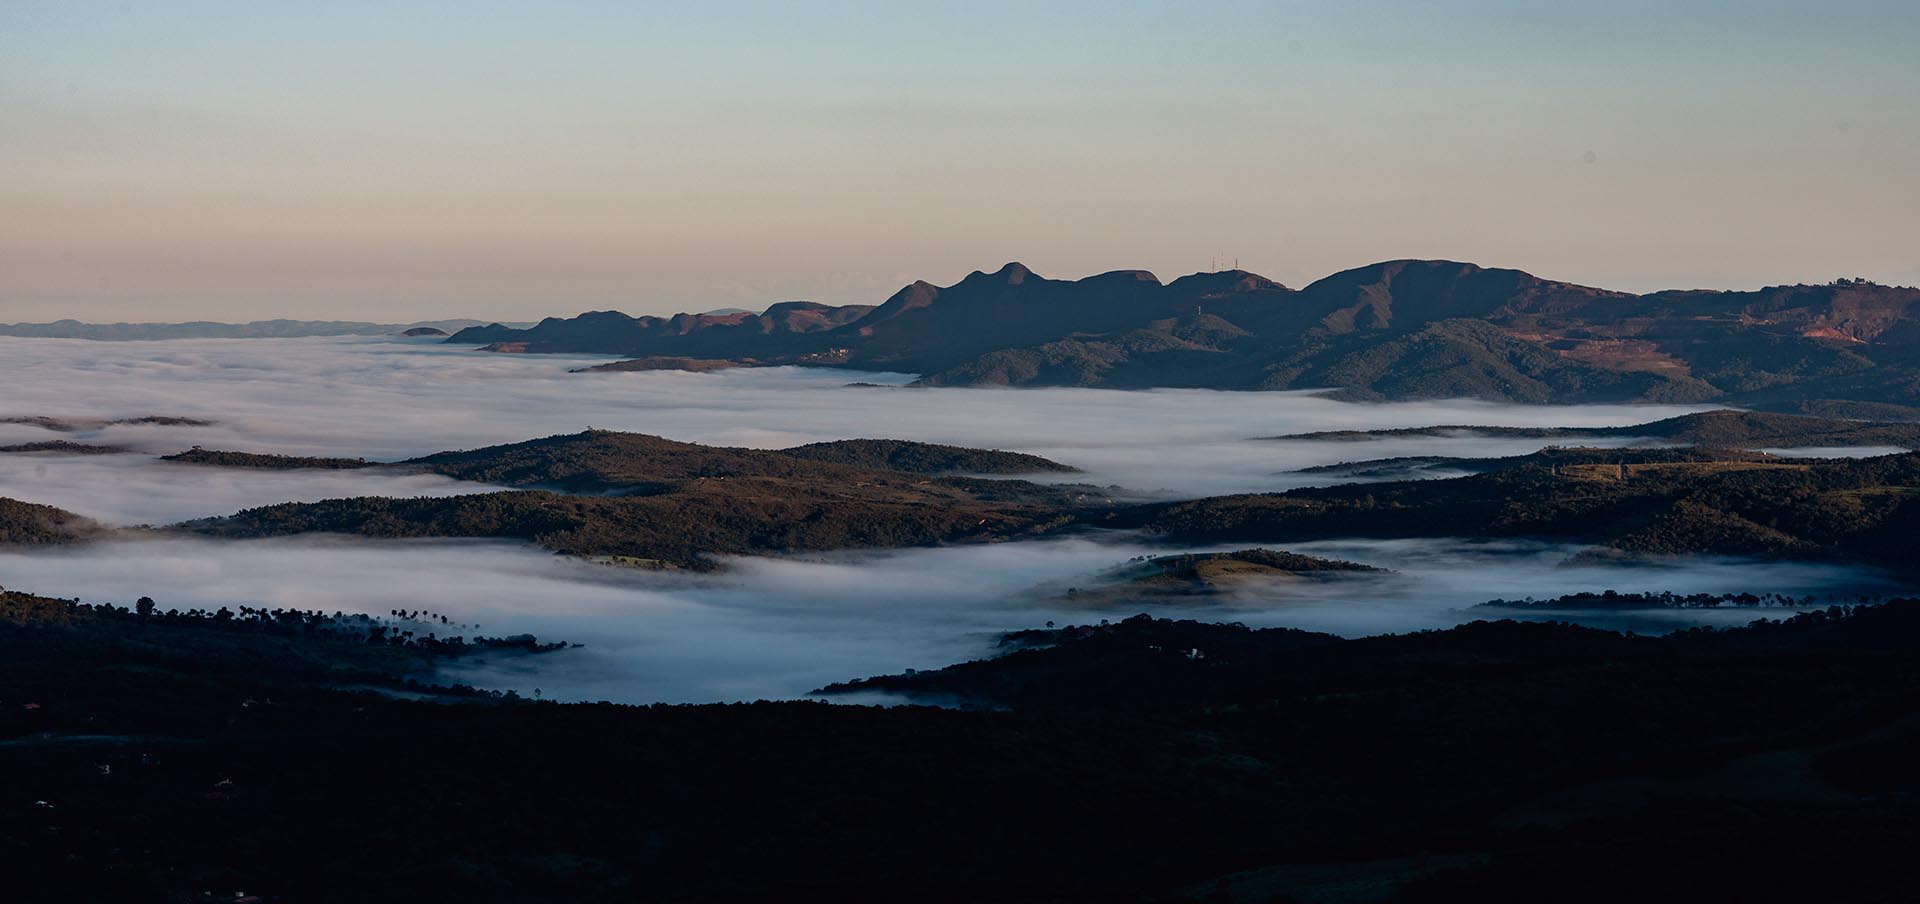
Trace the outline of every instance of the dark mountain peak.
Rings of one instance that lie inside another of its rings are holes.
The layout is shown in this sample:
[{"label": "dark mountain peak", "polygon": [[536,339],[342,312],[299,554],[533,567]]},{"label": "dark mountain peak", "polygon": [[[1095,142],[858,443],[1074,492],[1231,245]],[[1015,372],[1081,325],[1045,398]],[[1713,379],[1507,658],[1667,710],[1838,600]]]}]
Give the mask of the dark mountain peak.
[{"label": "dark mountain peak", "polygon": [[[610,310],[584,312],[574,319],[579,322],[586,323],[626,323],[636,319],[631,316],[622,312]],[[564,319],[548,318],[541,323],[564,323]]]},{"label": "dark mountain peak", "polygon": [[997,280],[1008,284],[1017,285],[1023,283],[1030,277],[1035,277],[1034,273],[1023,264],[1016,262],[1008,262],[992,275]]},{"label": "dark mountain peak", "polygon": [[1023,264],[1016,262],[1009,262],[991,274],[978,270],[974,271],[951,288],[971,287],[992,285],[1020,286],[1030,279],[1043,280]]},{"label": "dark mountain peak", "polygon": [[[1402,278],[1454,280],[1485,272],[1485,268],[1473,263],[1438,259],[1396,259],[1373,263],[1340,271],[1310,283],[1303,291],[1316,292],[1380,284],[1391,285]],[[1531,275],[1516,271],[1504,271],[1532,279]]]},{"label": "dark mountain peak", "polygon": [[1115,270],[1087,277],[1077,282],[1090,285],[1113,284],[1142,283],[1159,285],[1160,281],[1156,275],[1146,270]]},{"label": "dark mountain peak", "polygon": [[1446,260],[1399,259],[1372,264],[1336,273],[1308,285],[1302,292],[1315,303],[1327,306],[1321,327],[1336,334],[1364,329],[1416,330],[1437,321],[1456,318],[1483,318],[1527,312],[1553,311],[1602,297],[1630,296],[1541,278],[1515,269],[1487,268],[1472,263]]},{"label": "dark mountain peak", "polygon": [[924,280],[917,280],[898,291],[872,312],[871,319],[879,319],[892,316],[906,310],[929,306],[942,290]]},{"label": "dark mountain peak", "polygon": [[1256,291],[1288,291],[1286,286],[1278,282],[1245,270],[1232,269],[1221,271],[1195,273],[1180,278],[1169,284],[1169,288],[1183,296],[1212,297]]},{"label": "dark mountain peak", "polygon": [[817,302],[807,301],[789,301],[772,304],[762,312],[761,316],[776,316],[782,314],[796,312],[816,312],[830,310],[832,306]]}]

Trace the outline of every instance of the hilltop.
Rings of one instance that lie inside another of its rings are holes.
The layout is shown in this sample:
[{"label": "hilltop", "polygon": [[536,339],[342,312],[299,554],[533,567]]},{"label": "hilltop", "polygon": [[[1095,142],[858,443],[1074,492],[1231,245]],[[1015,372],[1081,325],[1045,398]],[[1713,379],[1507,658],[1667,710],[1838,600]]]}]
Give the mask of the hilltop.
[{"label": "hilltop", "polygon": [[1231,551],[1138,557],[1097,577],[1090,585],[1071,588],[1066,596],[1076,604],[1106,606],[1146,601],[1202,600],[1238,591],[1270,589],[1278,585],[1307,581],[1322,582],[1351,576],[1389,573],[1384,569],[1353,562],[1262,548],[1251,548]]},{"label": "hilltop", "polygon": [[[1910,538],[1920,529],[1920,452],[1856,459],[1781,458],[1758,452],[1692,447],[1617,449],[1552,448],[1503,459],[1444,459],[1334,466],[1413,474],[1424,468],[1454,468],[1467,476],[1352,484],[1145,504],[1120,504],[1106,488],[921,473],[991,452],[934,447],[891,458],[875,453],[890,446],[828,444],[827,461],[771,450],[709,447],[640,434],[591,431],[412,459],[399,465],[458,479],[525,489],[438,498],[366,497],[269,506],[179,525],[175,529],[216,536],[275,536],[320,531],[379,537],[498,537],[525,540],[564,552],[652,567],[709,568],[711,555],[908,546],[1007,539],[1088,527],[1135,529],[1181,544],[1298,542],[1325,538],[1505,537],[1587,544],[1591,554],[1624,557],[1713,554],[1849,560],[1908,568]],[[1255,557],[1288,555],[1252,550],[1217,560],[1169,559],[1153,569],[1200,580],[1219,570],[1319,571]]]},{"label": "hilltop", "polygon": [[926,474],[972,473],[985,474],[1079,473],[1080,469],[1034,455],[996,450],[984,450],[948,445],[884,439],[853,439],[816,443],[780,450],[782,454],[803,459]]},{"label": "hilltop", "polygon": [[[675,441],[649,435],[590,429],[581,433],[464,451],[450,451],[387,463],[357,458],[302,456],[195,448],[160,458],[165,462],[269,470],[384,468],[389,470],[424,471],[464,480],[515,486],[543,487],[573,492],[630,491],[666,480],[682,480],[692,477],[793,476],[805,473],[828,477],[851,474],[800,464],[793,460],[926,475],[983,474],[1079,473],[1079,469],[1035,455],[901,440],[865,439],[830,441],[777,450],[716,447]],[[76,444],[48,443],[0,451],[77,451]]]},{"label": "hilltop", "polygon": [[[251,537],[330,531],[380,537],[499,537],[531,541],[565,553],[603,557],[642,567],[711,568],[710,555],[922,545],[987,540],[1044,533],[1073,523],[1068,511],[1109,502],[1091,488],[1045,486],[1023,481],[931,476],[895,467],[867,466],[774,451],[703,446],[646,435],[591,430],[496,446],[430,455],[397,463],[401,467],[494,485],[540,488],[439,498],[366,497],[268,506],[180,525],[178,529],[209,535]],[[900,443],[897,457],[915,467],[980,459],[990,465],[998,453]],[[299,465],[301,458],[203,455],[216,463],[265,461],[265,466]]]},{"label": "hilltop", "polygon": [[55,507],[0,497],[0,545],[57,545],[84,541],[106,534],[110,529],[85,517]]},{"label": "hilltop", "polygon": [[1883,423],[1766,412],[1719,410],[1685,415],[1634,425],[1603,427],[1522,427],[1454,425],[1386,429],[1321,431],[1269,437],[1278,440],[1340,441],[1406,437],[1477,436],[1508,438],[1580,439],[1644,437],[1678,444],[1740,448],[1765,448],[1888,446],[1920,448],[1920,423]]},{"label": "hilltop", "polygon": [[526,330],[495,325],[461,330],[447,341],[519,352],[565,352],[763,364],[796,364],[919,373],[922,385],[1076,385],[1120,388],[1189,387],[1248,390],[1327,389],[1354,400],[1465,397],[1528,403],[1725,401],[1819,414],[1866,402],[1912,418],[1920,408],[1920,290],[1851,280],[1744,291],[1679,290],[1634,294],[1544,279],[1522,271],[1435,260],[1395,260],[1342,271],[1296,290],[1243,270],[1196,274],[1164,283],[1147,271],[1116,271],[1078,280],[1050,280],[1017,263],[971,274],[949,287],[915,281],[876,306],[786,302],[761,312],[637,317],[606,311],[544,321]]},{"label": "hilltop", "polygon": [[1595,545],[1597,555],[1637,557],[1700,553],[1864,561],[1911,569],[1911,538],[1920,533],[1920,452],[1861,459],[1783,459],[1758,453],[1683,448],[1642,450],[1550,449],[1508,461],[1485,473],[1439,480],[1413,480],[1298,489],[1283,493],[1238,495],[1138,507],[1119,512],[1108,524],[1145,529],[1179,542],[1289,542],[1334,537],[1501,537],[1547,539]]}]

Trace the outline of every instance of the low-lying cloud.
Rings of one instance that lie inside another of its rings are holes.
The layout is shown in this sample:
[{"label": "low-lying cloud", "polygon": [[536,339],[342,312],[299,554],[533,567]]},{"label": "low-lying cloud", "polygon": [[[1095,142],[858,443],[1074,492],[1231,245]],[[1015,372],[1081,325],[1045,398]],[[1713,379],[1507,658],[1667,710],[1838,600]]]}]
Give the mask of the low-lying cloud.
[{"label": "low-lying cloud", "polygon": [[[1338,403],[1301,393],[1071,389],[905,389],[909,375],[789,368],[728,370],[709,374],[666,372],[572,374],[569,369],[604,358],[500,355],[416,340],[351,338],[106,343],[0,338],[0,350],[16,374],[0,414],[111,418],[170,413],[218,420],[216,427],[117,426],[69,437],[165,454],[194,445],[248,451],[395,459],[597,427],[651,433],[686,441],[767,448],[854,437],[900,438],[1031,452],[1079,466],[1090,473],[1072,479],[1187,496],[1286,489],[1331,479],[1283,473],[1305,466],[1399,455],[1507,456],[1539,449],[1544,441],[1461,437],[1409,438],[1354,443],[1261,441],[1252,438],[1315,430],[1423,426],[1443,423],[1592,426],[1630,424],[1700,409],[1696,406],[1507,406],[1465,401],[1381,404]],[[47,431],[16,425],[0,429],[0,444],[50,438]],[[853,380],[891,385],[847,388]],[[129,508],[105,502],[96,511]]]},{"label": "low-lying cloud", "polygon": [[[0,455],[0,495],[56,505],[115,523],[163,523],[278,502],[368,494],[406,496],[489,490],[433,476],[360,471],[246,471],[161,463],[152,456],[193,447],[390,460],[595,427],[646,432],[689,441],[768,448],[850,437],[888,437],[1025,451],[1077,465],[1090,473],[1067,478],[1177,495],[1278,490],[1335,478],[1284,473],[1314,464],[1402,455],[1508,455],[1537,450],[1544,441],[1451,437],[1320,443],[1252,439],[1294,432],[1466,423],[1523,426],[1632,424],[1698,409],[1673,406],[1516,407],[1464,402],[1352,405],[1295,393],[1054,389],[903,389],[907,375],[782,368],[709,373],[567,373],[593,357],[499,355],[414,340],[363,338],[102,343],[0,338],[12,379],[0,415],[100,418],[176,415],[218,420],[215,426],[117,425],[68,435],[0,423],[0,444],[58,438],[128,447],[136,453],[100,456]],[[1359,634],[1437,627],[1473,617],[1463,607],[1492,598],[1603,590],[1815,593],[1889,590],[1875,574],[1832,566],[1695,559],[1659,567],[1563,566],[1569,547],[1448,541],[1316,542],[1289,548],[1396,569],[1383,578],[1256,585],[1205,605],[1124,603],[1093,611],[1063,595],[1134,555],[1176,552],[1127,534],[1098,533],[1036,542],[793,558],[734,559],[720,576],[620,571],[505,542],[363,541],[329,536],[243,542],[161,537],[54,550],[0,550],[0,582],[14,589],[124,603],[146,594],[173,608],[249,605],[342,611],[435,610],[498,634],[526,632],[589,644],[586,648],[458,673],[472,682],[569,699],[697,701],[790,697],[835,680],[942,665],[987,654],[1002,630],[1124,616],[1140,611]],[[1751,611],[1672,613],[1672,624],[1750,619]]]},{"label": "low-lying cloud", "polygon": [[[734,559],[723,575],[679,575],[623,570],[545,553],[523,545],[488,541],[369,541],[331,537],[238,541],[179,538],[126,541],[52,551],[0,552],[0,573],[7,587],[126,604],[145,594],[167,609],[245,605],[384,613],[393,609],[428,609],[478,626],[486,634],[535,633],[546,639],[586,643],[586,648],[451,672],[452,679],[562,699],[692,702],[794,697],[835,680],[949,664],[990,654],[999,632],[1047,623],[1086,623],[1140,612],[1264,626],[1285,625],[1353,636],[1439,627],[1488,616],[1465,608],[1493,597],[1550,596],[1578,591],[1877,593],[1893,589],[1873,573],[1829,565],[1694,559],[1647,567],[1562,566],[1571,548],[1551,545],[1446,541],[1344,541],[1294,545],[1293,549],[1393,568],[1397,575],[1255,586],[1212,603],[1119,602],[1093,609],[1062,595],[1135,555],[1176,552],[1123,533],[1029,542],[812,557]],[[1640,628],[1746,622],[1755,611],[1680,610],[1640,616]]]}]

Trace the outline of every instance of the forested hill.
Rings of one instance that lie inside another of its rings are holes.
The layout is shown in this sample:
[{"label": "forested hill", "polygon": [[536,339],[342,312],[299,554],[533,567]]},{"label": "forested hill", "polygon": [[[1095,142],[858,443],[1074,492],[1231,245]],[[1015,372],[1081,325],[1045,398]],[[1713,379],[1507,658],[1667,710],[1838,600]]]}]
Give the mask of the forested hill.
[{"label": "forested hill", "polygon": [[1568,439],[1645,438],[1678,444],[1741,448],[1765,448],[1891,446],[1920,449],[1920,422],[1885,423],[1766,412],[1720,410],[1690,414],[1634,425],[1599,427],[1526,427],[1454,425],[1366,430],[1321,431],[1271,437],[1277,440],[1343,441],[1388,438],[1475,435],[1510,438]]},{"label": "forested hill", "polygon": [[1582,286],[1462,262],[1398,260],[1342,271],[1296,290],[1243,270],[1196,274],[1165,283],[1145,271],[1118,271],[1077,280],[1049,280],[1016,263],[942,287],[916,281],[876,306],[788,302],[754,313],[632,317],[610,310],[547,320],[525,330],[496,325],[462,330],[447,341],[515,352],[583,352],[704,362],[819,365],[919,373],[926,385],[1059,385],[1239,389],[1335,389],[1353,400],[1473,397],[1510,402],[1705,401],[1801,408],[1841,401],[1920,407],[1920,290],[1848,280],[1745,291],[1674,290],[1641,295]]},{"label": "forested hill", "polygon": [[[1103,491],[1083,486],[1049,486],[1018,480],[992,480],[925,473],[953,464],[976,472],[1000,466],[1060,470],[1066,466],[1023,455],[1000,461],[1002,453],[906,443],[880,447],[826,445],[826,461],[777,451],[702,446],[648,435],[593,430],[477,449],[435,454],[398,464],[463,480],[532,489],[436,498],[367,497],[267,506],[180,526],[205,536],[254,537],[329,531],[379,537],[483,537],[521,539],[573,554],[609,557],[642,567],[709,568],[714,555],[856,548],[881,548],[1001,539],[1045,533],[1072,524],[1071,511],[1110,504]],[[299,466],[305,459],[237,456],[231,460],[262,467]],[[873,448],[890,448],[900,460],[862,464],[830,459],[861,459]]]},{"label": "forested hill", "polygon": [[239,538],[334,531],[378,537],[491,537],[521,539],[573,554],[614,557],[633,565],[710,568],[712,555],[910,546],[1030,537],[1080,528],[1140,529],[1180,544],[1287,543],[1332,537],[1502,537],[1557,541],[1590,547],[1589,555],[1636,556],[1707,554],[1856,561],[1910,569],[1912,537],[1920,534],[1920,452],[1861,459],[1790,459],[1754,452],[1700,448],[1606,449],[1557,448],[1464,466],[1470,477],[1352,484],[1164,503],[1126,505],[1099,487],[922,474],[910,469],[810,460],[782,452],[708,447],[634,434],[593,431],[418,459],[418,466],[455,478],[536,489],[419,499],[362,498],[276,505],[177,526],[196,533]]},{"label": "forested hill", "polygon": [[54,545],[78,542],[99,536],[107,532],[108,528],[82,516],[55,507],[0,497],[0,545]]},{"label": "forested hill", "polygon": [[1109,525],[1146,529],[1182,543],[1293,542],[1331,537],[1504,537],[1546,539],[1593,545],[1598,554],[1641,557],[1698,553],[1865,561],[1911,570],[1913,537],[1920,536],[1920,453],[1833,460],[1783,459],[1756,453],[1685,449],[1622,450],[1554,449],[1503,463],[1497,471],[1450,479],[1353,484],[1143,506],[1118,512]]}]

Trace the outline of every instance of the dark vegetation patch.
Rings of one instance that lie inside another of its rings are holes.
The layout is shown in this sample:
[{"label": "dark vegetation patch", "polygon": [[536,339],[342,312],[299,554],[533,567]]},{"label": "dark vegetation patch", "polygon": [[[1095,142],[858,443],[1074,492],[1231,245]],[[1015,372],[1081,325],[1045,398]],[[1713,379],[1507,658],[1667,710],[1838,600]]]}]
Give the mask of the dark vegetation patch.
[{"label": "dark vegetation patch", "polygon": [[[1346,641],[1324,635],[1145,619],[1047,632],[1046,644],[985,662],[858,684],[997,702],[1002,711],[851,707],[810,703],[645,707],[476,699],[487,705],[454,705],[335,690],[247,658],[212,656],[202,669],[134,659],[121,646],[48,642],[54,628],[0,623],[0,837],[14,900],[193,900],[245,891],[268,900],[944,900],[1083,901],[1311,897],[1343,879],[1370,882],[1382,900],[1617,901],[1649,888],[1697,888],[1705,899],[1796,900],[1854,899],[1901,900],[1920,869],[1906,853],[1920,825],[1911,764],[1920,747],[1920,603],[1899,600],[1879,608],[1818,610],[1778,623],[1649,639],[1556,624],[1477,623],[1446,631]],[[233,633],[268,647],[282,637]]]},{"label": "dark vegetation patch", "polygon": [[[1110,501],[1096,488],[960,477],[934,477],[761,450],[709,447],[638,434],[589,431],[469,451],[440,453],[400,464],[459,479],[514,486],[557,487],[570,493],[528,490],[436,498],[367,497],[268,506],[180,525],[181,529],[216,536],[257,537],[326,531],[376,537],[500,537],[530,541],[562,552],[694,569],[712,568],[711,555],[892,547],[1002,539],[1048,533],[1074,524],[1073,510]],[[938,459],[938,450],[918,459],[910,447],[898,450],[912,462]]]},{"label": "dark vegetation patch", "polygon": [[939,444],[885,439],[852,439],[809,444],[781,450],[782,454],[809,460],[924,474],[966,473],[979,474],[1079,473],[1080,469],[1035,455],[997,450],[986,450]]},{"label": "dark vegetation patch", "polygon": [[382,464],[355,458],[331,457],[312,457],[204,449],[197,446],[190,450],[160,457],[165,461],[188,464],[267,470],[286,470],[309,469],[342,470],[378,467]]},{"label": "dark vegetation patch", "polygon": [[1705,553],[1861,561],[1906,568],[1911,535],[1920,525],[1920,455],[1910,453],[1866,459],[1782,459],[1760,453],[1701,448],[1613,449],[1550,448],[1530,455],[1449,465],[1484,472],[1445,480],[1403,480],[1122,507],[1102,488],[968,477],[941,477],[808,459],[773,451],[705,447],[637,434],[591,432],[414,459],[406,464],[459,479],[533,487],[559,487],[582,496],[533,490],[415,499],[368,497],[269,506],[179,525],[179,529],[217,536],[260,537],[319,531],[378,537],[503,537],[531,541],[564,552],[695,568],[709,568],[708,555],[891,547],[1027,537],[1080,527],[1141,529],[1181,543],[1285,543],[1337,537],[1510,537],[1594,544],[1599,554],[1626,557]]},{"label": "dark vegetation patch", "polygon": [[[1569,594],[1549,599],[1526,598],[1515,600],[1498,599],[1479,604],[1477,609],[1548,612],[1694,609],[1815,607],[1823,604],[1817,597],[1799,597],[1770,593],[1708,593],[1676,594],[1670,591],[1636,593],[1607,590],[1602,592]],[[1864,598],[1860,602],[1865,605],[1870,601]]]},{"label": "dark vegetation patch", "polygon": [[0,453],[30,454],[35,453],[52,453],[74,455],[96,455],[117,454],[132,451],[125,447],[101,444],[80,443],[68,440],[49,440],[0,446]]},{"label": "dark vegetation patch", "polygon": [[0,423],[34,426],[57,432],[82,432],[102,429],[111,426],[186,426],[197,427],[214,426],[215,421],[197,418],[173,416],[148,416],[114,419],[82,418],[68,418],[45,416],[9,416],[0,418]]},{"label": "dark vegetation patch", "polygon": [[1389,573],[1384,569],[1358,563],[1261,548],[1253,548],[1226,552],[1190,553],[1156,557],[1140,556],[1106,574],[1090,586],[1070,588],[1067,596],[1077,603],[1110,605],[1132,600],[1187,597],[1199,599],[1216,594],[1298,581],[1324,581],[1346,576]]},{"label": "dark vegetation patch", "polygon": [[0,590],[0,633],[7,636],[0,644],[14,649],[31,637],[41,657],[57,651],[87,659],[111,662],[117,669],[171,671],[187,675],[209,670],[256,670],[275,675],[274,681],[345,685],[366,684],[410,688],[432,678],[435,665],[448,660],[558,651],[569,647],[568,642],[542,643],[531,635],[481,636],[474,627],[427,611],[394,611],[385,616],[240,606],[211,610],[162,608],[144,596],[133,607],[50,598],[17,591]]},{"label": "dark vegetation patch", "polygon": [[85,541],[110,533],[111,529],[85,517],[54,507],[0,497],[0,545],[58,545]]},{"label": "dark vegetation patch", "polygon": [[1142,528],[1180,542],[1290,542],[1332,537],[1529,537],[1595,544],[1618,555],[1723,554],[1864,561],[1910,568],[1912,538],[1920,535],[1920,454],[1908,453],[1863,459],[1802,460],[1700,450],[1574,450],[1542,451],[1520,466],[1465,477],[1299,489],[1283,493],[1218,497],[1122,510],[1108,524]]},{"label": "dark vegetation patch", "polygon": [[1759,448],[1874,446],[1920,447],[1920,423],[1878,423],[1763,412],[1724,410],[1685,415],[1636,425],[1609,427],[1520,427],[1452,425],[1392,429],[1323,431],[1270,437],[1279,440],[1352,441],[1381,438],[1471,436],[1518,438],[1572,438],[1581,439],[1646,437],[1684,444],[1716,447]]},{"label": "dark vegetation patch", "polygon": [[763,362],[751,358],[733,359],[691,358],[667,356],[649,356],[641,358],[624,360],[571,369],[571,373],[617,372],[641,372],[666,370],[704,373],[743,367],[765,366]]}]

